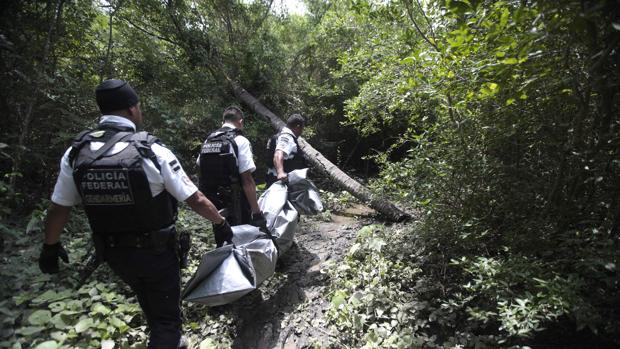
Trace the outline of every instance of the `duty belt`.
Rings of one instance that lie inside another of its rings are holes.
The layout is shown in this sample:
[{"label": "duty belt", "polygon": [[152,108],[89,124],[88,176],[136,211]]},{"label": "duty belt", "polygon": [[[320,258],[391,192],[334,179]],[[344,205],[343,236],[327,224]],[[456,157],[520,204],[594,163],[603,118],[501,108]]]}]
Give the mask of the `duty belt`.
[{"label": "duty belt", "polygon": [[103,241],[105,248],[127,247],[151,249],[166,247],[172,238],[173,238],[176,231],[174,225],[155,231],[143,233],[128,233],[106,234],[97,234]]}]

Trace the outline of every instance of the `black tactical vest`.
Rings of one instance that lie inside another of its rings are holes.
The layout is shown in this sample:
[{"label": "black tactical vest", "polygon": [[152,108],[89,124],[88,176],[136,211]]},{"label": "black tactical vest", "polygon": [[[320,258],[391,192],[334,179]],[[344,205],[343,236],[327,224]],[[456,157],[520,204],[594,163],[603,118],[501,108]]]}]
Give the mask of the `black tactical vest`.
[{"label": "black tactical vest", "polygon": [[[308,167],[305,159],[300,149],[297,137],[294,134],[286,133],[292,136],[294,141],[296,145],[296,151],[290,154],[288,154],[289,158],[284,160],[283,163],[284,171],[287,173],[291,171]],[[282,133],[282,132],[276,134],[270,138],[267,144],[266,161],[267,168],[274,168],[273,158],[277,144],[277,140]]]},{"label": "black tactical vest", "polygon": [[[221,187],[228,188],[232,185],[240,183],[239,169],[237,163],[238,151],[238,147],[234,140],[235,137],[243,134],[242,131],[236,128],[222,127],[209,135],[202,146],[200,156],[200,181],[199,185],[200,189],[203,193],[217,193]],[[232,147],[233,152],[229,151]]]},{"label": "black tactical vest", "polygon": [[[143,158],[149,158],[159,170],[159,164],[150,146],[159,140],[146,132],[135,133],[133,129],[104,124],[94,131],[83,131],[74,141],[69,156],[69,161],[73,168],[73,177],[79,192],[93,232],[98,234],[143,233],[158,230],[171,225],[176,221],[177,201],[165,190],[153,198],[147,177],[142,166]],[[129,142],[128,146],[117,154],[105,155],[113,145],[119,142]],[[94,141],[104,142],[104,146],[95,152],[91,151],[89,143]]]}]

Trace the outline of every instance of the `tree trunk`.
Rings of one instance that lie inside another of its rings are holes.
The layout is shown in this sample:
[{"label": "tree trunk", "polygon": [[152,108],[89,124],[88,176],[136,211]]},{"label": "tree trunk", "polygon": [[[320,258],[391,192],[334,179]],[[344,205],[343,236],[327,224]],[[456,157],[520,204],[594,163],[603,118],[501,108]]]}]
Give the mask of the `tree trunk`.
[{"label": "tree trunk", "polygon": [[[371,207],[393,221],[403,221],[412,217],[383,198],[376,197],[364,186],[350,177],[325,157],[301,137],[298,140],[301,150],[314,169],[319,171],[332,179],[341,187],[363,202],[367,203]],[[267,118],[275,129],[278,131],[286,125],[279,117],[268,109],[259,101],[234,81],[230,80],[229,81],[237,97],[251,108],[255,112]]]},{"label": "tree trunk", "polygon": [[26,150],[30,135],[30,127],[34,119],[34,110],[38,102],[38,98],[40,93],[39,89],[45,80],[43,76],[49,74],[48,69],[48,59],[53,49],[55,32],[60,22],[62,15],[62,10],[65,0],[57,0],[53,10],[53,16],[51,16],[50,22],[45,43],[43,48],[42,57],[39,63],[35,63],[34,75],[32,87],[32,94],[26,98],[30,100],[26,105],[24,114],[21,113],[21,109],[18,109],[18,113],[21,123],[19,131],[18,143],[16,149],[9,186],[12,192],[16,190],[17,180],[16,174],[20,174],[22,170],[23,157]]}]

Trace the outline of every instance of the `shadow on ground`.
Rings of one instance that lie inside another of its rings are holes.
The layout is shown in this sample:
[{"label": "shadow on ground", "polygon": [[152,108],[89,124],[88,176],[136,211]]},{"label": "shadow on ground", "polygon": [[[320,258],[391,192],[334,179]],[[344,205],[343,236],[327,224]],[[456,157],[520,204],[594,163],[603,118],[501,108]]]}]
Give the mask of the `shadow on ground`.
[{"label": "shadow on ground", "polygon": [[266,281],[255,291],[245,296],[236,302],[225,306],[210,308],[209,313],[216,315],[220,313],[232,313],[235,319],[232,348],[248,349],[269,349],[274,348],[293,349],[314,347],[315,343],[324,346],[333,342],[337,335],[328,328],[324,315],[329,307],[329,280],[327,274],[320,272],[326,262],[339,260],[355,240],[356,231],[367,221],[358,217],[332,214],[327,221],[312,217],[304,217],[295,236],[296,243],[279,258],[274,276]]},{"label": "shadow on ground", "polygon": [[280,284],[271,283],[266,285],[275,288],[275,293],[269,295],[265,292],[266,287],[262,287],[237,303],[232,305],[241,322],[238,324],[236,337],[232,348],[254,348],[258,349],[273,348],[281,336],[283,318],[294,311],[298,305],[306,301],[305,289],[309,283],[320,284],[324,278],[318,271],[308,271],[313,265],[319,263],[319,257],[301,246],[296,244],[278,261],[276,272],[282,273],[284,278]]}]

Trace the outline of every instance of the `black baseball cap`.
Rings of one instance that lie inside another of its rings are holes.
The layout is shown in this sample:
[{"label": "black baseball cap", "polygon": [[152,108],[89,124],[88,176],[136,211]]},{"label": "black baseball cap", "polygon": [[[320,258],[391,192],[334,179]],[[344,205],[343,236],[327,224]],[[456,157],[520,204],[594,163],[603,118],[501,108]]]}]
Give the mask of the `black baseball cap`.
[{"label": "black baseball cap", "polygon": [[136,105],[139,101],[138,95],[128,82],[116,79],[110,79],[102,82],[95,90],[96,100],[100,110],[103,114],[119,110],[123,110]]}]

